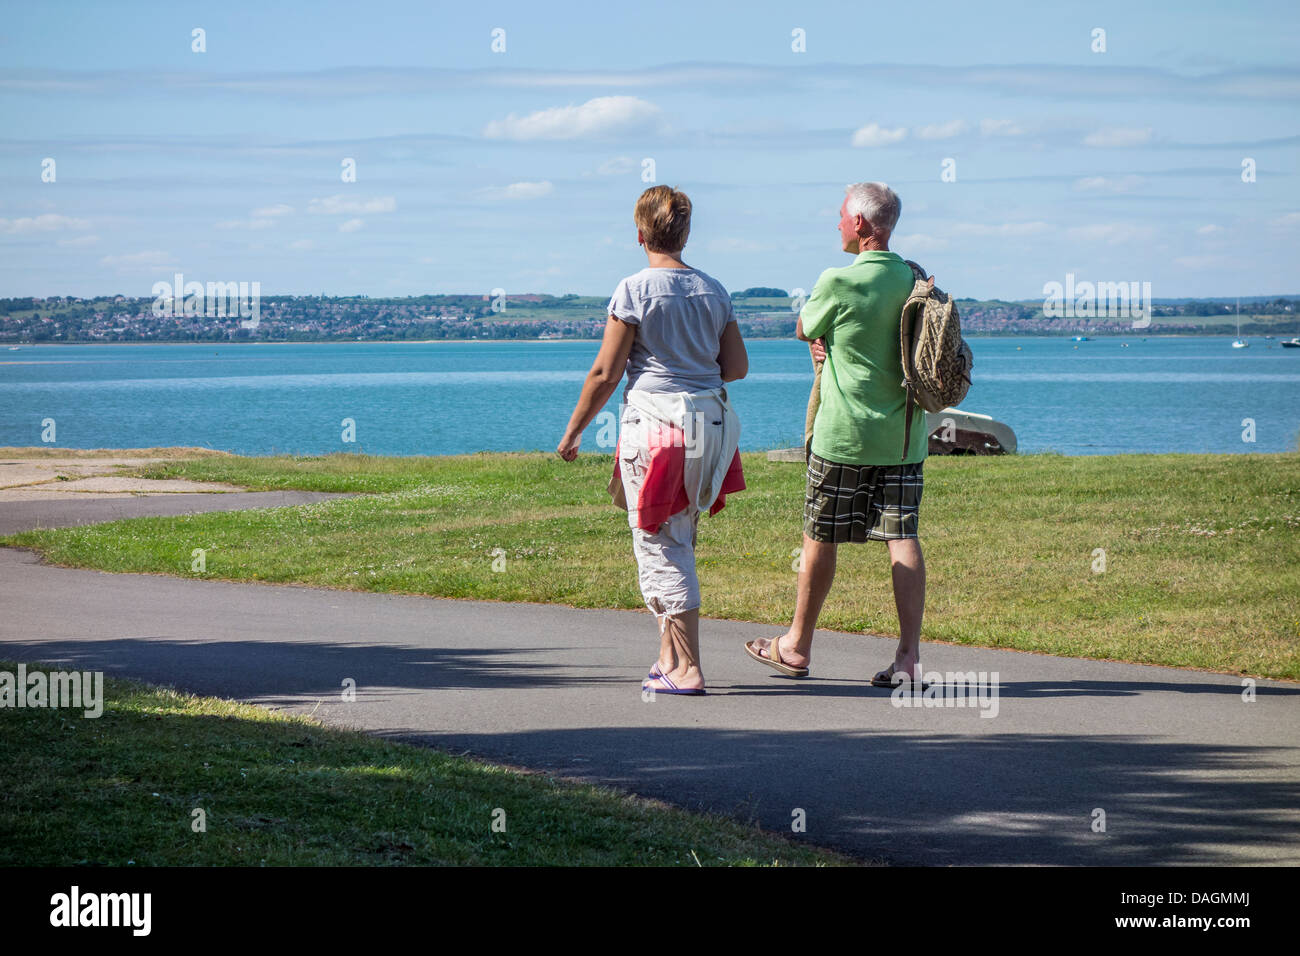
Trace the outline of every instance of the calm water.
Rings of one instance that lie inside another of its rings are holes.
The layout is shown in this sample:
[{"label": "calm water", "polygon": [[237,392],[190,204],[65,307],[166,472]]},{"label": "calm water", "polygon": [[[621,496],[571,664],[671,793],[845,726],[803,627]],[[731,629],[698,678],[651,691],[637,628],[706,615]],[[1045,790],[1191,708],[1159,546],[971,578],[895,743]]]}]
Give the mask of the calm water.
[{"label": "calm water", "polygon": [[[41,445],[42,419],[55,419],[57,446],[76,448],[201,445],[241,453],[359,451],[393,455],[462,453],[483,450],[555,449],[597,348],[596,342],[528,342],[353,343],[296,345],[135,345],[25,346],[16,352],[0,349],[0,445]],[[962,409],[990,415],[1015,429],[1022,452],[1053,450],[1068,454],[1136,452],[1275,452],[1294,448],[1300,428],[1300,353],[1256,337],[1246,350],[1233,350],[1227,337],[1101,339],[1079,344],[1060,338],[974,338],[975,383]],[[742,448],[755,450],[799,444],[811,373],[806,345],[791,340],[752,340],[750,377],[728,387],[743,424]],[[356,443],[342,441],[344,418],[356,420]],[[584,435],[583,450],[600,450],[595,424]],[[1256,442],[1241,440],[1245,418],[1255,419]],[[621,387],[608,407],[616,411]]]}]

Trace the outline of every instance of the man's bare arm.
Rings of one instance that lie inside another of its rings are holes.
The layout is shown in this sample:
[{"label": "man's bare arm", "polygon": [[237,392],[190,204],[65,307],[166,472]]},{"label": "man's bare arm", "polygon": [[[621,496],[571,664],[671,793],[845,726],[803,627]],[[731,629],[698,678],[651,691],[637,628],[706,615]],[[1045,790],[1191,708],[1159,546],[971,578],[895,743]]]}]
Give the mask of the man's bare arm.
[{"label": "man's bare arm", "polygon": [[734,320],[726,324],[720,340],[720,349],[718,359],[722,381],[729,382],[744,378],[748,374],[749,363],[747,351],[736,321]]}]

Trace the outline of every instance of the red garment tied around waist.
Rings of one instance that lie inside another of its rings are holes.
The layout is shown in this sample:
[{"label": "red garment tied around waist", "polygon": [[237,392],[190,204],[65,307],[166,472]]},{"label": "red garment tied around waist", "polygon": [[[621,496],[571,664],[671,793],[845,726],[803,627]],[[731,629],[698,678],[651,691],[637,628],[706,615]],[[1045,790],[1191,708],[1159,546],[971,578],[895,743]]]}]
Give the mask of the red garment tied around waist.
[{"label": "red garment tied around waist", "polygon": [[[651,442],[649,463],[638,493],[636,507],[638,514],[637,526],[650,533],[656,533],[665,520],[689,506],[690,500],[685,488],[684,479],[686,451],[683,433],[678,427],[664,424],[658,434],[657,440]],[[746,490],[740,454],[737,449],[725,476],[719,494],[708,511],[711,516],[725,508],[725,494]],[[621,443],[621,437],[614,453],[613,477],[621,482],[619,447]]]}]

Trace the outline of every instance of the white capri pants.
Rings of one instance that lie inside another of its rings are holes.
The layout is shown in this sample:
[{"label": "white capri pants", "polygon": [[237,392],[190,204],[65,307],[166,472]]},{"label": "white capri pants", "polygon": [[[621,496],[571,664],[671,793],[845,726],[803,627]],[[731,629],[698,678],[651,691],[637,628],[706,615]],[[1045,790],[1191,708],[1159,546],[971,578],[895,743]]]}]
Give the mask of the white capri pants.
[{"label": "white capri pants", "polygon": [[[634,552],[637,563],[641,591],[647,607],[663,623],[662,616],[680,614],[700,607],[700,593],[695,560],[699,509],[689,506],[661,523],[658,532],[652,534],[636,526],[634,512],[629,510]],[[648,429],[652,429],[657,425],[634,406],[625,406],[621,416],[619,446],[620,472],[626,498],[631,508],[635,508],[641,484],[650,460]]]}]

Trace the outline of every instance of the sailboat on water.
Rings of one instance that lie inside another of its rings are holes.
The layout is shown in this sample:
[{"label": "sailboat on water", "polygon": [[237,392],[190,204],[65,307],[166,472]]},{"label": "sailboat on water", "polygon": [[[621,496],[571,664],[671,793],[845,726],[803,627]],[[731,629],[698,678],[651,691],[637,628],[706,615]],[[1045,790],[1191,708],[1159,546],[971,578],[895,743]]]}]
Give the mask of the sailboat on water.
[{"label": "sailboat on water", "polygon": [[1232,344],[1232,348],[1236,349],[1249,348],[1249,343],[1242,339],[1240,330],[1239,297],[1236,304],[1237,320],[1237,337]]}]

